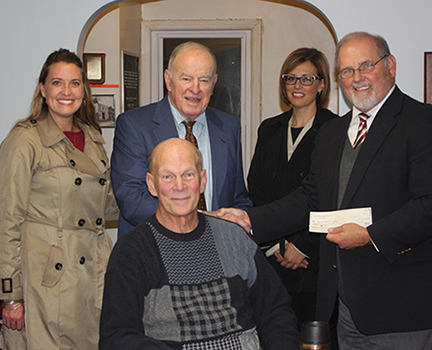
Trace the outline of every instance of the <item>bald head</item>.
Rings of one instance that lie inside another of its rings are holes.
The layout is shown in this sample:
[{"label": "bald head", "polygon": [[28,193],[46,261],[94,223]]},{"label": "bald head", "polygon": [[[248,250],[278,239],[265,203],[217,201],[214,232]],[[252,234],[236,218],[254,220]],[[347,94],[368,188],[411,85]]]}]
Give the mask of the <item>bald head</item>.
[{"label": "bald head", "polygon": [[164,160],[168,154],[183,154],[190,158],[196,166],[197,170],[201,171],[203,167],[203,164],[201,152],[190,142],[186,140],[178,138],[171,138],[160,143],[154,148],[150,155],[149,160],[149,170],[151,174],[156,174],[160,165],[161,160]]},{"label": "bald head", "polygon": [[208,54],[209,57],[212,62],[213,68],[213,74],[216,74],[217,69],[217,65],[216,58],[212,51],[207,47],[206,46],[196,42],[192,42],[191,41],[180,44],[176,47],[171,54],[168,64],[168,70],[173,73],[174,67],[174,63],[177,57],[180,54],[186,51],[190,51],[191,52],[196,51],[200,51]]}]

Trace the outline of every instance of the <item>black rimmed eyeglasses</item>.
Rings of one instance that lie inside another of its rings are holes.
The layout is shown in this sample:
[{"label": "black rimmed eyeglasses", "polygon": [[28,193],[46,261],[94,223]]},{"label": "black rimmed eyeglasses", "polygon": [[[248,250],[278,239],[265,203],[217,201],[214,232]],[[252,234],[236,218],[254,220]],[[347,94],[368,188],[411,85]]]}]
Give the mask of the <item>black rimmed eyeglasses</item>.
[{"label": "black rimmed eyeglasses", "polygon": [[295,85],[297,81],[298,80],[299,80],[301,85],[306,86],[311,86],[315,81],[316,80],[320,80],[323,78],[311,75],[305,75],[299,76],[299,77],[293,74],[283,74],[281,77],[286,85]]},{"label": "black rimmed eyeglasses", "polygon": [[374,70],[376,65],[381,61],[387,57],[389,56],[387,55],[383,55],[379,60],[374,63],[370,62],[365,62],[358,67],[357,69],[351,68],[345,68],[340,71],[338,75],[342,79],[347,79],[352,77],[355,73],[355,71],[359,71],[362,74],[366,74],[370,73]]}]

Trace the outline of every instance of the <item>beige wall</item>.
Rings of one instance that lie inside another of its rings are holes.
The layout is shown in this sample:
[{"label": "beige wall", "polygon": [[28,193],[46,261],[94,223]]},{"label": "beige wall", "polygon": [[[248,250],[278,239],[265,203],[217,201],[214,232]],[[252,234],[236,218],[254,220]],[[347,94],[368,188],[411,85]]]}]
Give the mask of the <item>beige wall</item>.
[{"label": "beige wall", "polygon": [[[278,85],[280,68],[287,55],[296,48],[303,46],[318,48],[326,54],[333,70],[333,59],[335,48],[333,34],[329,31],[328,26],[313,14],[301,8],[272,2],[243,0],[187,0],[183,1],[173,0],[145,3],[141,5],[141,18],[146,21],[159,20],[195,20],[260,19],[262,23],[261,80],[260,88],[261,92],[261,111],[254,115],[260,120],[254,120],[252,126],[253,130],[249,130],[251,136],[250,149],[247,153],[252,154],[256,139],[256,130],[260,121],[268,117],[281,113],[287,107],[280,104],[278,93]],[[119,48],[134,53],[139,52],[140,26],[138,4],[126,7],[121,7],[111,12],[100,20],[94,27],[90,33],[86,43],[84,52],[92,52],[101,50],[109,55],[119,55]],[[107,59],[107,68],[113,80],[106,83],[116,83],[120,85],[120,76],[112,71],[119,72],[119,59]],[[333,79],[331,98],[329,108],[337,113],[338,97],[337,85]],[[104,129],[104,135],[107,140],[113,139],[111,133]],[[252,76],[252,83],[260,83]],[[121,98],[121,90],[116,93]],[[250,164],[245,164],[246,171]],[[94,89],[94,93],[98,93],[98,89]],[[148,96],[143,100],[151,100]],[[107,45],[105,51],[102,45]],[[107,151],[111,151],[110,144]],[[149,59],[147,56],[140,59]]]},{"label": "beige wall", "polygon": [[[97,22],[90,33],[87,39],[84,53],[106,53],[106,58],[105,63],[106,67],[105,72],[105,84],[110,85],[120,85],[120,19],[118,9],[108,12],[108,13]],[[92,88],[92,94],[114,94],[115,100],[116,116],[120,113],[121,109],[120,104],[121,96],[118,88]],[[103,128],[103,135],[106,142],[106,149],[109,155],[111,154],[112,146],[112,142],[114,135],[114,129],[108,128]]]},{"label": "beige wall", "polygon": [[[263,24],[262,37],[262,114],[261,119],[281,113],[278,95],[279,70],[286,56],[295,49],[302,46],[315,47],[323,51],[327,56],[332,65],[335,46],[332,35],[324,24],[316,17],[307,11],[291,6],[263,1],[237,0],[186,0],[180,2],[176,0],[159,1],[142,5],[142,15],[145,20],[181,19],[185,20],[196,19],[261,19]],[[337,97],[336,84],[333,84],[333,92],[330,105],[330,109],[337,111]]]},{"label": "beige wall", "polygon": [[130,4],[125,6],[120,7],[119,11],[120,21],[120,49],[138,55],[140,51],[141,43],[140,29],[141,23],[141,10],[140,5],[135,3]]},{"label": "beige wall", "polygon": [[[130,6],[115,7],[110,11],[106,12],[101,18],[97,20],[87,38],[84,53],[106,53],[106,74],[105,85],[116,85],[121,86],[121,54],[122,50],[126,51],[130,53],[139,54],[140,50],[140,26],[141,10],[139,5],[135,4],[128,5]],[[116,115],[122,112],[122,97],[120,88],[113,88],[92,88],[92,94],[115,94]],[[106,147],[108,154],[111,154],[114,134],[114,129],[110,128],[103,128],[103,135],[106,141]]]}]

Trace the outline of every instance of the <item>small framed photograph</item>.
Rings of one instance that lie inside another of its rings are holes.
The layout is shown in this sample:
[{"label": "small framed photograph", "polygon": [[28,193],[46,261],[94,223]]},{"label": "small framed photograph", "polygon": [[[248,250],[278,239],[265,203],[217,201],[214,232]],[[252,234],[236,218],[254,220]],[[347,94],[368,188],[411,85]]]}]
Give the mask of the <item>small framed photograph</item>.
[{"label": "small framed photograph", "polygon": [[425,52],[424,55],[424,102],[430,104],[432,104],[432,52]]},{"label": "small framed photograph", "polygon": [[93,98],[93,102],[95,106],[97,118],[99,123],[102,128],[111,128],[115,127],[115,95],[113,94],[95,94],[91,97]]},{"label": "small framed photograph", "polygon": [[105,80],[105,53],[83,53],[83,61],[84,69],[86,73],[89,80],[90,84],[95,84],[97,85],[104,84]]}]

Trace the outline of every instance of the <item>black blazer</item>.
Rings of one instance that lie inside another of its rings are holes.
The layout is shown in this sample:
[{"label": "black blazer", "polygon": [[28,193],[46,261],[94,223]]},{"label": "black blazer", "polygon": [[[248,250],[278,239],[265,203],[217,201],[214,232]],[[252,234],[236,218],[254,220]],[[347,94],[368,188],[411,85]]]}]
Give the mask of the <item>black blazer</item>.
[{"label": "black blazer", "polygon": [[[292,156],[289,162],[287,152],[287,135],[288,123],[292,116],[292,110],[284,113],[275,117],[264,120],[260,126],[258,132],[258,139],[248,176],[248,183],[249,197],[252,201],[254,207],[270,203],[287,195],[295,188],[299,186],[309,172],[311,164],[311,155],[315,147],[315,143],[316,137],[321,126],[326,122],[338,116],[326,109],[319,109],[315,118],[312,126],[301,141]],[[307,248],[314,248],[302,246],[306,254],[311,255],[314,253]],[[263,236],[263,240],[257,243],[262,243],[266,240],[274,240],[274,237],[267,239]],[[307,226],[306,220],[303,227]]]},{"label": "black blazer", "polygon": [[[432,329],[432,304],[431,300],[432,280],[432,107],[418,102],[403,93],[396,87],[377,115],[360,150],[352,171],[340,208],[372,207],[373,224],[367,228],[371,237],[378,247],[379,252],[371,245],[353,250],[341,250],[341,265],[347,302],[354,321],[360,331],[366,334],[372,334]],[[310,210],[335,210],[337,206],[339,170],[340,161],[352,113],[347,113],[344,117],[325,124],[321,129],[312,158],[311,171],[301,187],[282,199],[260,208],[249,209],[255,236],[260,236],[270,232],[276,237],[288,231],[296,232]],[[337,296],[336,246],[326,240],[324,234],[321,238],[318,301],[318,317],[326,320],[330,318]]]},{"label": "black blazer", "polygon": [[294,188],[299,186],[308,173],[310,168],[310,156],[315,147],[315,141],[318,131],[323,124],[337,116],[327,109],[318,110],[312,126],[301,141],[292,156],[289,162],[287,160],[287,135],[288,123],[292,116],[292,110],[284,113],[275,117],[264,120],[260,126],[258,132],[258,139],[254,154],[249,171],[248,178],[249,197],[252,201],[254,206],[262,205],[281,198],[290,192]]},{"label": "black blazer", "polygon": [[[317,113],[312,126],[304,136],[298,145],[289,162],[287,153],[287,137],[288,123],[292,116],[292,110],[263,121],[258,130],[258,139],[248,176],[249,197],[252,201],[254,206],[259,206],[281,198],[290,193],[292,189],[299,186],[309,172],[311,161],[311,154],[315,146],[315,140],[321,126],[326,122],[338,116],[326,109],[319,109]],[[276,269],[281,276],[286,287],[290,292],[311,291],[316,291],[318,260],[319,234],[308,235],[306,228],[308,224],[305,220],[304,229],[289,235],[288,240],[293,243],[301,250],[310,257],[308,269],[289,270],[285,269]],[[277,242],[267,242],[271,245]]]}]

